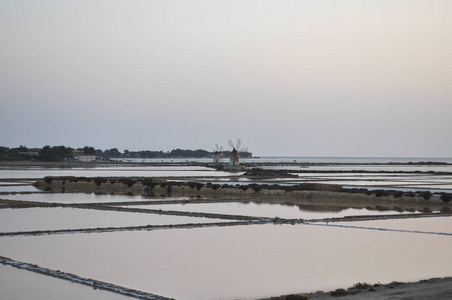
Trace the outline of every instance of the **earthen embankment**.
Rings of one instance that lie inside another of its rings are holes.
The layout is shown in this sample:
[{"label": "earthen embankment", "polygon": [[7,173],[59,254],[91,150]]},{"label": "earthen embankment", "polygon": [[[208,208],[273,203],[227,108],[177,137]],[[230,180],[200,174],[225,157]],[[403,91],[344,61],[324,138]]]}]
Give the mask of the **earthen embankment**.
[{"label": "earthen embankment", "polygon": [[239,184],[235,185],[192,182],[170,182],[162,178],[106,178],[66,177],[46,177],[34,183],[39,189],[55,192],[84,192],[104,194],[124,194],[143,195],[163,197],[209,197],[214,198],[237,197],[244,200],[252,198],[268,202],[281,203],[291,205],[314,205],[355,207],[359,208],[384,206],[403,210],[412,208],[418,210],[431,210],[452,209],[452,203],[441,201],[441,195],[427,192],[409,193],[403,193],[392,191],[381,191],[353,190],[343,189],[341,185],[327,184],[318,184],[310,183],[294,185]]}]

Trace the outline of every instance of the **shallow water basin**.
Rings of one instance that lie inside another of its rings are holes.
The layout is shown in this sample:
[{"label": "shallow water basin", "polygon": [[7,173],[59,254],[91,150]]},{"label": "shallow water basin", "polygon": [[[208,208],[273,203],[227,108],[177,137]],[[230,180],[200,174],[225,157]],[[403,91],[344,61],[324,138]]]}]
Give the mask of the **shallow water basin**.
[{"label": "shallow water basin", "polygon": [[132,298],[101,290],[94,290],[90,287],[51,277],[32,272],[26,270],[22,270],[9,266],[0,265],[0,282],[1,286],[0,293],[0,299],[17,300],[29,299],[44,300],[59,300],[63,299],[72,300],[77,300],[81,299],[88,300],[126,300]]},{"label": "shallow water basin", "polygon": [[85,193],[36,193],[32,194],[27,194],[5,195],[0,198],[11,200],[29,201],[33,201],[49,203],[61,203],[65,204],[80,203],[100,203],[123,202],[137,201],[170,200],[179,200],[185,198],[179,197],[167,197],[163,198],[159,197],[155,197],[120,195],[105,194]]},{"label": "shallow water basin", "polygon": [[414,281],[431,277],[449,276],[452,265],[449,254],[452,247],[452,238],[448,236],[354,229],[307,225],[251,225],[225,228],[179,229],[140,232],[63,235],[0,238],[0,253],[10,258],[99,280],[178,299],[254,299],[284,294],[333,289],[352,285],[357,282],[386,283],[393,281]]},{"label": "shallow water basin", "polygon": [[17,209],[5,208],[0,210],[0,232],[32,231],[41,230],[74,229],[95,228],[116,227],[177,224],[223,222],[226,220],[179,216],[163,215],[143,213],[123,212],[88,209],[66,208],[58,208],[25,208]]},{"label": "shallow water basin", "polygon": [[332,225],[354,226],[359,227],[364,227],[388,229],[399,230],[403,231],[412,232],[416,231],[423,232],[438,233],[442,234],[443,233],[450,234],[452,239],[452,216],[447,217],[429,217],[410,219],[401,219],[379,220],[368,221],[350,222],[341,222],[329,223]]},{"label": "shallow water basin", "polygon": [[131,205],[125,207],[149,209],[158,209],[176,211],[214,213],[220,214],[241,215],[259,217],[266,217],[273,218],[275,217],[291,219],[313,219],[337,217],[356,215],[379,215],[391,213],[396,214],[400,214],[395,211],[379,211],[364,209],[358,209],[342,207],[328,207],[324,206],[321,210],[318,206],[301,205],[303,206],[264,203],[244,202],[230,202],[228,203],[200,203],[178,204],[146,205]]}]

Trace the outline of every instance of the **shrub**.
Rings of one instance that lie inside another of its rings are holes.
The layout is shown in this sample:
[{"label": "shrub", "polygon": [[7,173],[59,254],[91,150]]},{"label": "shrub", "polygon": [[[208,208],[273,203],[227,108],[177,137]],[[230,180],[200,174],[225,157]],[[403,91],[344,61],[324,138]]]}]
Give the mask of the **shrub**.
[{"label": "shrub", "polygon": [[238,187],[244,191],[246,191],[248,189],[248,185],[240,185],[242,186]]},{"label": "shrub", "polygon": [[440,198],[443,202],[447,203],[451,201],[452,199],[452,194],[444,193],[442,193]]},{"label": "shrub", "polygon": [[426,207],[421,211],[424,213],[431,213],[431,210],[427,207]]},{"label": "shrub", "polygon": [[396,206],[394,206],[393,210],[397,211],[398,212],[402,212],[405,210],[403,208]]},{"label": "shrub", "polygon": [[375,196],[377,197],[386,196],[388,195],[387,191],[381,190],[375,190]]},{"label": "shrub", "polygon": [[439,211],[442,213],[452,213],[452,209],[449,207],[444,207]]},{"label": "shrub", "polygon": [[367,289],[371,286],[370,284],[366,283],[359,283],[361,282],[357,283],[353,286],[353,288],[362,290]]},{"label": "shrub", "polygon": [[101,177],[98,177],[94,179],[94,181],[98,187],[99,186],[103,183],[108,181],[106,179]]},{"label": "shrub", "polygon": [[331,295],[336,297],[345,296],[349,294],[350,293],[346,290],[342,288],[338,288],[340,289],[336,289],[335,291],[331,292]]},{"label": "shrub", "polygon": [[368,189],[362,188],[343,188],[339,191],[341,192],[354,193],[363,193],[367,194],[369,191]]},{"label": "shrub", "polygon": [[397,198],[402,197],[404,194],[404,192],[400,191],[395,191],[393,194],[394,197]]},{"label": "shrub", "polygon": [[152,188],[156,185],[151,178],[144,178],[141,182],[144,186],[148,186]]},{"label": "shrub", "polygon": [[433,196],[431,192],[429,191],[425,191],[423,192],[419,192],[419,196],[424,198],[426,200],[430,199]]},{"label": "shrub", "polygon": [[249,187],[253,189],[255,192],[259,192],[262,188],[261,185],[257,184],[250,184]]},{"label": "shrub", "polygon": [[389,209],[390,208],[384,207],[378,205],[374,208],[378,211],[388,211]]},{"label": "shrub", "polygon": [[285,297],[285,300],[308,300],[309,298],[308,296],[304,295],[297,295],[291,294],[293,295],[289,295]]},{"label": "shrub", "polygon": [[122,184],[126,184],[129,188],[133,186],[135,184],[135,180],[128,178],[123,178],[125,179],[121,179],[120,181]]}]

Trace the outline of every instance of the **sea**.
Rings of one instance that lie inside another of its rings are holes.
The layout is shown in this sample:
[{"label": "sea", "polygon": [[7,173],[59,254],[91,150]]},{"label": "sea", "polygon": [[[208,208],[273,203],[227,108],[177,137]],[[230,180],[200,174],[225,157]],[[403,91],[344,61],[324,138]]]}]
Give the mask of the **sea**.
[{"label": "sea", "polygon": [[[245,158],[241,158],[241,161],[245,163],[312,163],[349,164],[390,164],[395,163],[399,164],[408,163],[423,163],[430,162],[437,163],[452,164],[452,157],[445,158],[437,157],[311,157],[289,156],[258,156],[260,157]],[[150,162],[160,163],[158,162],[166,163],[170,162],[177,163],[196,162],[207,163],[212,162],[212,158],[168,158],[162,159],[154,158],[150,159],[146,158],[113,158],[112,160],[128,162]]]}]

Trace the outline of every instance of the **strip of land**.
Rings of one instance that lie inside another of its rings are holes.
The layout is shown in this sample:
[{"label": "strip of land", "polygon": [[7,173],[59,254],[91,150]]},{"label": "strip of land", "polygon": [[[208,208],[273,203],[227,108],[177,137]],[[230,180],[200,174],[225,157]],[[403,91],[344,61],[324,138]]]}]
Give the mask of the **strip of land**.
[{"label": "strip of land", "polygon": [[277,297],[266,298],[260,300],[330,300],[334,299],[349,300],[404,300],[421,299],[425,300],[452,299],[452,277],[445,277],[443,278],[433,278],[416,282],[394,282],[387,284],[376,284],[358,283],[347,289],[340,288],[329,292],[322,292],[322,291],[310,293],[285,295]]},{"label": "strip of land", "polygon": [[132,289],[125,287],[89,278],[79,276],[74,274],[63,272],[58,270],[54,270],[27,263],[14,260],[6,257],[0,256],[0,263],[14,267],[20,269],[22,269],[53,277],[70,281],[76,283],[89,286],[95,289],[100,289],[120,294],[126,296],[132,297],[140,299],[159,300],[172,300],[169,298],[141,291]]}]

